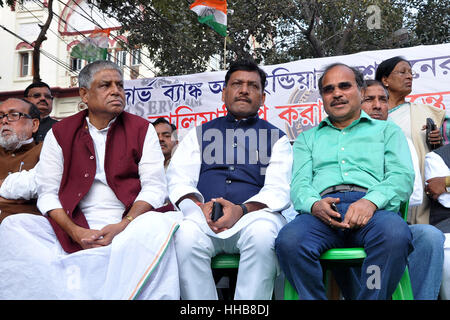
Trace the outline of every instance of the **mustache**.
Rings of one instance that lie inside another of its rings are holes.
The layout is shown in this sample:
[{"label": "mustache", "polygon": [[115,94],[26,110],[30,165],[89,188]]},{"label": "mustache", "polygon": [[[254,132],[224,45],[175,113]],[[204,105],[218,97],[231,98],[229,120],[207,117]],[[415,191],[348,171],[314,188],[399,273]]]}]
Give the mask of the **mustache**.
[{"label": "mustache", "polygon": [[42,103],[48,106],[49,105],[45,99],[43,99],[37,102],[39,103],[36,104],[42,104]]},{"label": "mustache", "polygon": [[250,103],[253,101],[249,98],[245,96],[239,96],[241,97],[237,97],[233,100],[236,102],[239,101],[244,101]]},{"label": "mustache", "polygon": [[347,104],[348,102],[348,100],[338,99],[334,100],[330,103],[330,106],[333,106],[343,104]]},{"label": "mustache", "polygon": [[8,125],[3,125],[1,129],[0,130],[0,134],[4,134],[2,133],[7,130],[12,132],[15,133],[15,132],[12,127],[11,127]]}]

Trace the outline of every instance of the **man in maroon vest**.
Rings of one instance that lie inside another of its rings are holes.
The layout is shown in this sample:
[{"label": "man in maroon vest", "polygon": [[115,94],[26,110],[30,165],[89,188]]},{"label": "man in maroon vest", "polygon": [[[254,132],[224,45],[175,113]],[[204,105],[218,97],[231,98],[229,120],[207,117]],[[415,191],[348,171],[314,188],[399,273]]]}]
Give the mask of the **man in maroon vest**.
[{"label": "man in maroon vest", "polygon": [[[177,264],[171,237],[178,227],[176,215],[158,213],[151,210],[161,207],[166,196],[166,182],[163,164],[164,160],[155,130],[146,119],[124,112],[125,100],[122,70],[115,64],[108,61],[96,61],[84,67],[79,76],[80,96],[87,109],[56,123],[45,137],[40,163],[36,171],[36,179],[39,196],[37,206],[45,216],[32,219],[18,215],[16,219],[5,219],[0,235],[0,298],[30,299],[123,299],[127,298],[162,299],[179,299],[179,292]],[[17,261],[13,269],[21,271],[8,278],[1,278],[4,273],[12,274],[11,265],[2,261]],[[23,286],[25,280],[32,285]],[[25,243],[17,238],[28,239]],[[17,250],[7,250],[7,246]],[[29,279],[30,273],[36,276]]]}]

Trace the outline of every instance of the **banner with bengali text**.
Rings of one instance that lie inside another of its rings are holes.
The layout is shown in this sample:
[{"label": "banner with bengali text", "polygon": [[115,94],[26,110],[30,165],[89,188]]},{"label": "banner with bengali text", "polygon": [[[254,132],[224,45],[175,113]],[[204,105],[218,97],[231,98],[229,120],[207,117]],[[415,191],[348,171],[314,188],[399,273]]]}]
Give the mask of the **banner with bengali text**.
[{"label": "banner with bengali text", "polygon": [[[366,79],[373,79],[377,67],[382,61],[395,56],[402,56],[410,62],[415,73],[412,93],[407,97],[407,101],[432,105],[450,112],[450,43],[445,44],[386,50],[369,51],[348,55],[302,60],[275,65],[261,66],[267,74],[265,90],[266,96],[265,105],[260,108],[259,115],[281,129],[293,140],[302,131],[316,126],[326,116],[318,89],[317,82],[327,65],[337,62],[341,62],[358,68]],[[226,71],[219,71],[169,77],[160,77],[125,81],[127,111],[145,118],[152,122],[159,117],[164,117],[178,128],[181,138],[190,128],[218,117],[226,115],[227,111],[221,99]]]}]

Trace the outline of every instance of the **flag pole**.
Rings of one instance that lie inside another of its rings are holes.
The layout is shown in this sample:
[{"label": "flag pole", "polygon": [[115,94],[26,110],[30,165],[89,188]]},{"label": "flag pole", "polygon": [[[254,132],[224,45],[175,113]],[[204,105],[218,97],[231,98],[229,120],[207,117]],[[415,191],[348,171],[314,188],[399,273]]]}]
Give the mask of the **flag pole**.
[{"label": "flag pole", "polygon": [[224,39],[224,51],[223,66],[223,70],[227,69],[226,68],[226,48],[227,36],[225,36]]}]

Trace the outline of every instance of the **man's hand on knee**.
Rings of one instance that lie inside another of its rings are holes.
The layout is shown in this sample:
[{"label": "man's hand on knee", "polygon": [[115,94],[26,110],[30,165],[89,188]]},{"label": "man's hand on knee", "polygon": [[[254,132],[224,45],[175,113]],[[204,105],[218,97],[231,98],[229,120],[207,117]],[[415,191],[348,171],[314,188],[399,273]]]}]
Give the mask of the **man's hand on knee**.
[{"label": "man's hand on knee", "polygon": [[358,228],[363,227],[366,225],[377,209],[377,206],[370,201],[366,199],[362,198],[355,202],[350,205],[347,211],[343,222],[347,224],[352,228]]}]

